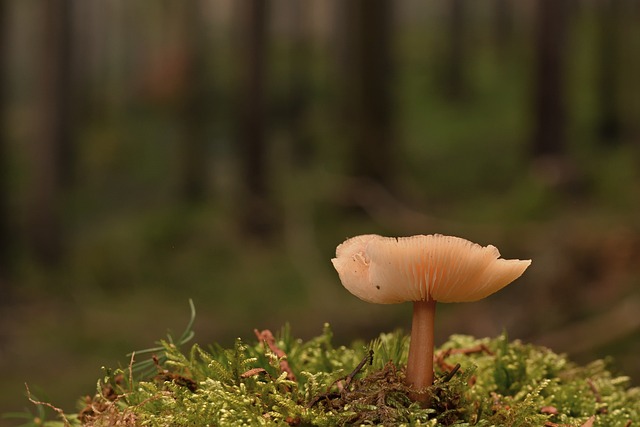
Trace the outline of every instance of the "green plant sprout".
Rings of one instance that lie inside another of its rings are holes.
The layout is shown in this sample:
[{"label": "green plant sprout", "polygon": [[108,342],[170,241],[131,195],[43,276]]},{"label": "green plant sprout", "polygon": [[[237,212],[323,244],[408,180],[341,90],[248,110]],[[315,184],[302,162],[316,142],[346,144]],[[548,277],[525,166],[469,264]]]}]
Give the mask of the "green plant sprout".
[{"label": "green plant sprout", "polygon": [[[24,424],[54,427],[67,426],[239,426],[342,426],[346,425],[485,426],[561,427],[572,426],[631,426],[640,419],[640,388],[629,388],[629,378],[612,374],[602,359],[581,367],[545,348],[509,340],[505,334],[493,339],[454,335],[434,352],[435,381],[430,388],[433,403],[426,409],[410,399],[411,387],[405,383],[409,336],[400,331],[382,334],[370,343],[357,342],[349,346],[334,346],[330,325],[326,325],[320,335],[307,341],[294,338],[288,325],[268,341],[266,331],[256,334],[262,338],[248,342],[238,339],[230,349],[214,344],[205,348],[195,343],[186,353],[174,342],[163,340],[159,348],[164,358],[150,357],[155,373],[136,379],[133,373],[141,362],[131,361],[128,367],[108,371],[97,383],[95,395],[81,400],[76,414],[66,414],[51,405],[32,400],[38,407],[38,423]],[[57,412],[57,419],[44,420],[44,405]]]},{"label": "green plant sprout", "polygon": [[[158,346],[151,348],[136,351],[126,354],[132,359],[136,356],[147,354],[152,354],[156,355],[156,359],[147,359],[141,362],[135,363],[133,366],[133,372],[142,374],[152,372],[155,370],[154,365],[158,363],[163,363],[166,359],[165,348],[161,341]],[[192,299],[189,299],[190,317],[187,326],[179,338],[176,343],[168,332],[166,342],[172,345],[176,345],[180,347],[192,340],[195,335],[195,332],[192,328],[195,320],[196,314],[195,306]]]}]

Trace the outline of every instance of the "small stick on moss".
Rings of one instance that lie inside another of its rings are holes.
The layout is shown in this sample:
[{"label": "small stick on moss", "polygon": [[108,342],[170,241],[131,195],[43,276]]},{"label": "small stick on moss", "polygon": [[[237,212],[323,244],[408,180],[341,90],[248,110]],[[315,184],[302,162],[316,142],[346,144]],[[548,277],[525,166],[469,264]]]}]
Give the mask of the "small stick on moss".
[{"label": "small stick on moss", "polygon": [[[595,397],[596,403],[601,404],[602,404],[602,397],[600,393],[591,379],[587,379],[586,381]],[[608,411],[606,405],[598,408],[596,412],[599,414],[607,413]]]},{"label": "small stick on moss", "polygon": [[593,415],[580,427],[592,427],[595,421],[595,415]]},{"label": "small stick on moss", "polygon": [[258,329],[254,329],[254,332],[259,341],[261,341],[266,344],[273,353],[280,359],[279,363],[281,371],[287,373],[287,379],[291,381],[296,381],[296,378],[286,359],[287,356],[285,352],[277,346],[275,339],[271,331],[267,329],[268,330],[259,331]]},{"label": "small stick on moss", "polygon": [[153,379],[160,382],[172,382],[177,385],[185,387],[194,393],[198,387],[198,383],[190,378],[179,374],[174,373],[162,367],[158,358],[155,354],[152,358],[155,365],[158,370],[158,374]]},{"label": "small stick on moss", "polygon": [[454,365],[449,364],[444,360],[451,355],[460,354],[466,355],[467,354],[481,353],[485,353],[491,356],[496,354],[488,348],[485,344],[480,344],[475,346],[466,348],[451,348],[441,351],[435,355],[435,360],[437,365],[444,371],[448,371],[454,368]]},{"label": "small stick on moss", "polygon": [[131,355],[130,360],[128,368],[129,376],[129,393],[133,392],[134,377],[133,376],[133,365],[135,361],[135,351],[131,353]]},{"label": "small stick on moss", "polygon": [[443,382],[449,382],[458,371],[460,368],[461,366],[458,362],[447,374],[443,379]]},{"label": "small stick on moss", "polygon": [[263,368],[252,368],[245,372],[240,375],[240,377],[244,379],[247,378],[263,374],[269,377],[271,377],[270,376],[267,371]]},{"label": "small stick on moss", "polygon": [[63,410],[49,403],[40,401],[33,399],[29,388],[27,383],[25,383],[27,394],[28,400],[35,405],[42,405],[48,407],[57,413],[62,420],[65,427],[70,427],[71,425],[64,413]]},{"label": "small stick on moss", "polygon": [[443,359],[449,356],[449,355],[462,354],[485,353],[492,356],[496,354],[484,344],[480,344],[475,346],[464,348],[450,348],[442,351],[437,354],[436,358],[441,358]]},{"label": "small stick on moss", "polygon": [[[450,372],[454,370],[456,371],[460,368],[445,361],[445,359],[451,355],[458,354],[462,354],[464,355],[476,353],[485,353],[491,356],[496,354],[488,348],[485,344],[480,344],[478,345],[466,348],[451,348],[438,352],[435,356],[435,362],[440,369],[445,372],[449,371]],[[470,385],[475,383],[475,376],[472,376],[469,380]],[[452,376],[456,373],[454,372],[450,374]]]},{"label": "small stick on moss", "polygon": [[331,384],[330,388],[334,386],[332,385],[336,385],[341,393],[344,389],[349,386],[353,379],[362,369],[367,363],[372,364],[373,360],[373,350],[370,349],[367,354],[363,359],[350,374],[344,377],[341,377],[337,379]]},{"label": "small stick on moss", "polygon": [[542,414],[553,415],[558,415],[559,412],[558,411],[556,407],[552,406],[545,406],[541,408],[540,411]]},{"label": "small stick on moss", "polygon": [[[372,364],[374,352],[370,349],[367,354],[359,364],[355,368],[351,373],[344,377],[341,377],[332,382],[329,387],[327,392],[319,395],[310,400],[308,404],[307,403],[307,408],[310,408],[317,404],[320,400],[325,399],[329,399],[336,398],[340,397],[342,392],[344,391],[344,386],[350,386],[349,385],[353,379],[363,368],[367,363]],[[330,390],[334,385],[338,385],[338,389],[339,389],[341,393],[331,392]],[[345,385],[342,386],[341,382],[344,381]]]},{"label": "small stick on moss", "polygon": [[348,386],[356,375],[360,372],[367,363],[371,365],[373,361],[373,355],[374,353],[372,349],[370,349],[365,357],[356,367],[345,379],[345,385]]}]

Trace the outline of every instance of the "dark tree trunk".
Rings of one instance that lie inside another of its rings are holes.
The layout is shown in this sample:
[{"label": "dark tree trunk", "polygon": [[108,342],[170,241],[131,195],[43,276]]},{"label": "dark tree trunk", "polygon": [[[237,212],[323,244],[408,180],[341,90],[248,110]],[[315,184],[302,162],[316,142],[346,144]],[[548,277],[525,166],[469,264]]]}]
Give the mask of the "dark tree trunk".
[{"label": "dark tree trunk", "polygon": [[197,0],[191,0],[182,3],[184,18],[184,29],[186,37],[185,55],[186,67],[184,76],[185,80],[185,90],[182,109],[184,128],[184,139],[180,142],[181,152],[181,190],[182,198],[188,203],[198,203],[203,201],[205,197],[207,177],[206,125],[207,117],[207,110],[206,79],[208,70],[205,59],[206,50],[201,14],[201,3]]},{"label": "dark tree trunk", "polygon": [[241,220],[244,231],[259,238],[266,238],[272,233],[274,225],[274,213],[268,183],[266,119],[266,100],[265,94],[266,74],[267,24],[268,0],[240,0],[236,3],[240,8],[241,26],[238,73],[239,77],[239,96],[238,129],[241,175],[243,187]]},{"label": "dark tree trunk", "polygon": [[494,32],[495,44],[501,55],[505,56],[509,47],[510,47],[514,32],[513,1],[519,1],[517,0],[494,0]]},{"label": "dark tree trunk", "polygon": [[[73,59],[73,11],[72,0],[50,0],[46,10],[46,19],[48,23],[43,27],[46,34],[45,48],[50,49],[49,53],[44,52],[45,63],[43,73],[48,67],[50,75],[51,90],[50,94],[52,98],[48,108],[54,108],[51,122],[52,136],[55,154],[55,160],[58,165],[57,169],[59,185],[66,190],[73,186],[75,179],[75,167],[74,124],[75,120],[74,101],[75,93]],[[54,52],[58,56],[54,58]]]},{"label": "dark tree trunk", "polygon": [[9,186],[9,169],[7,135],[6,127],[7,120],[6,116],[7,112],[7,97],[5,89],[8,75],[7,68],[8,64],[7,57],[7,27],[8,21],[6,17],[8,12],[7,0],[0,0],[0,305],[4,302],[9,300],[10,292],[9,282],[11,269],[10,264],[13,236],[11,232],[9,203],[8,203],[10,187]]},{"label": "dark tree trunk", "polygon": [[392,40],[393,4],[392,0],[355,0],[344,3],[347,8],[347,25],[351,27],[347,59],[349,67],[347,85],[345,92],[351,112],[347,117],[351,122],[353,141],[351,159],[353,172],[358,176],[370,179],[388,188],[392,188],[396,170],[394,146],[392,142],[393,134],[393,101],[391,92],[392,74]]},{"label": "dark tree trunk", "polygon": [[532,153],[534,157],[564,157],[566,150],[566,101],[564,76],[566,52],[567,0],[538,0],[537,4],[538,8],[536,36],[535,79],[533,87],[535,91],[534,130],[532,145]]},{"label": "dark tree trunk", "polygon": [[32,151],[33,161],[33,173],[32,204],[30,208],[30,238],[35,257],[43,264],[54,265],[59,262],[63,246],[61,214],[63,191],[72,181],[73,160],[71,109],[70,30],[71,0],[48,0],[43,3],[42,48],[40,71],[40,97],[39,101],[40,119],[36,144]]},{"label": "dark tree trunk", "polygon": [[75,98],[76,88],[74,84],[75,71],[73,65],[73,7],[73,0],[56,0],[59,2],[57,14],[59,39],[57,40],[59,57],[58,61],[57,82],[56,81],[58,95],[59,121],[57,132],[57,161],[59,165],[59,179],[61,187],[65,190],[71,189],[75,182],[75,167],[76,161],[75,138]]},{"label": "dark tree trunk", "polygon": [[298,0],[291,0],[290,7],[293,29],[292,33],[293,41],[290,53],[290,60],[289,113],[289,121],[291,128],[292,149],[294,168],[303,169],[310,165],[314,156],[314,148],[308,121],[311,85],[310,80],[312,55],[311,50],[311,43],[308,30],[310,22],[309,6],[305,3]]},{"label": "dark tree trunk", "polygon": [[467,9],[468,5],[467,0],[449,0],[448,37],[449,44],[445,61],[446,66],[445,71],[445,87],[448,98],[455,102],[459,102],[465,99],[469,94],[469,90],[465,70],[467,58],[467,40],[466,36],[467,30]]},{"label": "dark tree trunk", "polygon": [[596,4],[599,8],[600,31],[599,36],[599,63],[597,67],[599,74],[598,100],[599,112],[597,133],[603,146],[613,147],[619,144],[620,140],[621,126],[619,113],[617,76],[618,78],[620,40],[619,29],[620,24],[618,10],[620,5],[618,0],[602,0]]},{"label": "dark tree trunk", "polygon": [[531,144],[532,170],[549,188],[561,191],[568,195],[577,195],[584,190],[584,185],[577,173],[576,169],[567,152],[567,107],[565,77],[567,34],[571,0],[537,0],[537,10],[534,89],[534,126]]}]

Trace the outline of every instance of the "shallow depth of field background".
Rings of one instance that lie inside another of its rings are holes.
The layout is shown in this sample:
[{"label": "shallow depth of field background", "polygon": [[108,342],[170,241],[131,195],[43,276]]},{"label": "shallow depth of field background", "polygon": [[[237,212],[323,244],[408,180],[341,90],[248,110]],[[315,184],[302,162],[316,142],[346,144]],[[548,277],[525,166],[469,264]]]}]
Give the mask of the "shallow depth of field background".
[{"label": "shallow depth of field background", "polygon": [[189,297],[197,308],[195,342],[230,344],[235,337],[254,340],[253,328],[277,330],[288,321],[296,337],[314,337],[329,321],[340,344],[409,326],[411,305],[378,306],[364,303],[343,289],[330,263],[337,244],[356,234],[374,233],[392,236],[443,233],[497,246],[505,258],[534,259],[531,268],[513,285],[479,303],[438,306],[437,341],[455,332],[489,337],[507,331],[510,337],[549,346],[581,362],[612,355],[614,368],[640,382],[640,141],[640,2],[636,0],[440,0],[428,2],[404,0],[192,0],[186,1],[0,0],[0,70],[2,74],[0,159],[0,413],[26,409],[25,381],[38,397],[73,412],[78,397],[93,393],[102,366],[127,365],[126,352],[151,347],[170,330],[177,337],[189,319]]}]

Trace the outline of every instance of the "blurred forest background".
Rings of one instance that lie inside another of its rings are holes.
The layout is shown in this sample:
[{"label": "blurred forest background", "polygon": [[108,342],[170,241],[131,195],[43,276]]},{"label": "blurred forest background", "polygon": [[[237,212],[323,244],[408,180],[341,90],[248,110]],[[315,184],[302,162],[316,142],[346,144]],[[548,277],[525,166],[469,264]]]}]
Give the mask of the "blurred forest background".
[{"label": "blurred forest background", "polygon": [[102,366],[127,365],[126,352],[150,347],[170,330],[179,335],[189,319],[189,297],[197,309],[196,342],[230,344],[235,337],[253,340],[253,328],[278,328],[290,321],[294,335],[306,338],[321,333],[323,322],[331,322],[338,342],[372,338],[383,331],[410,327],[410,305],[379,306],[363,303],[343,289],[330,263],[337,244],[356,234],[402,235],[444,233],[499,247],[505,258],[533,258],[533,265],[518,282],[480,303],[439,305],[437,340],[441,343],[451,332],[495,336],[505,330],[513,337],[549,346],[582,362],[611,354],[615,366],[640,383],[640,97],[640,1],[634,0],[207,0],[0,0],[0,71],[2,75],[0,161],[0,413],[28,407],[24,382],[41,398],[72,411],[79,396],[93,393]]}]

